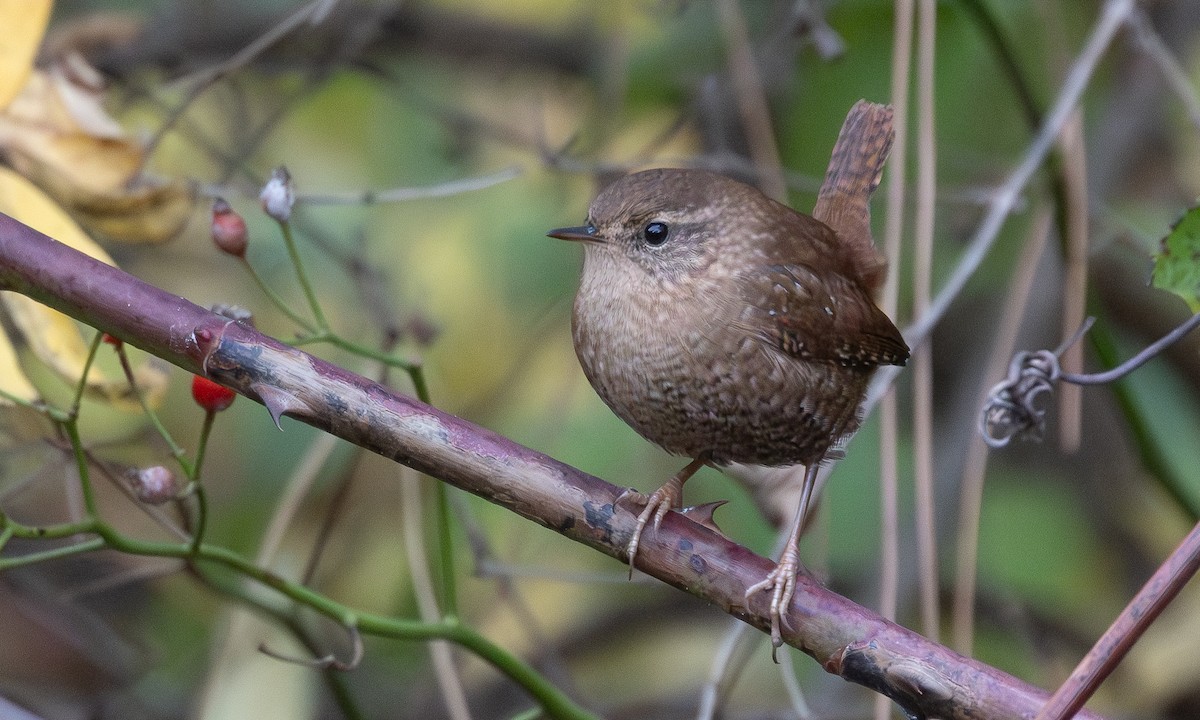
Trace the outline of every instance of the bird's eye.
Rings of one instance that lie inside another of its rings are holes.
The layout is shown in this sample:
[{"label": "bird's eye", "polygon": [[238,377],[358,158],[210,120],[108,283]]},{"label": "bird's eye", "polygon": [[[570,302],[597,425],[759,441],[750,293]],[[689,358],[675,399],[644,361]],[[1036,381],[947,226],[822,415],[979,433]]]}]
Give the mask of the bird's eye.
[{"label": "bird's eye", "polygon": [[646,225],[643,231],[643,236],[647,244],[654,246],[662,245],[667,240],[669,233],[668,225],[662,222],[655,221]]}]

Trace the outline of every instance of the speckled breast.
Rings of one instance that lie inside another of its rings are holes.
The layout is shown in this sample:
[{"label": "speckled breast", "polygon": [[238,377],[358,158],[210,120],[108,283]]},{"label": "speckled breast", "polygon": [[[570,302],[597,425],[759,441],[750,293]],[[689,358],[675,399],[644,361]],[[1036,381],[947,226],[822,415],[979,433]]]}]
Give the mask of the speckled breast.
[{"label": "speckled breast", "polygon": [[870,373],[832,364],[804,362],[788,356],[747,335],[711,308],[705,312],[667,311],[656,305],[605,302],[602,293],[590,293],[587,301],[577,298],[573,326],[577,356],[592,386],[611,409],[642,436],[672,453],[694,457],[706,452],[717,465],[732,462],[773,465],[817,462],[840,439],[858,426],[858,404]]}]

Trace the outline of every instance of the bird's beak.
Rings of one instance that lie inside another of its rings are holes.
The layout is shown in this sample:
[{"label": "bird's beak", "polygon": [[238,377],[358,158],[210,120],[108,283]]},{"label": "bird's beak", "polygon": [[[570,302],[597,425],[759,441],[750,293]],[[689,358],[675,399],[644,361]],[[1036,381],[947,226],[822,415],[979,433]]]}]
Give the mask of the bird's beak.
[{"label": "bird's beak", "polygon": [[563,240],[589,242],[602,242],[601,238],[597,235],[595,226],[590,225],[585,226],[569,227],[555,229],[548,232],[546,236]]}]

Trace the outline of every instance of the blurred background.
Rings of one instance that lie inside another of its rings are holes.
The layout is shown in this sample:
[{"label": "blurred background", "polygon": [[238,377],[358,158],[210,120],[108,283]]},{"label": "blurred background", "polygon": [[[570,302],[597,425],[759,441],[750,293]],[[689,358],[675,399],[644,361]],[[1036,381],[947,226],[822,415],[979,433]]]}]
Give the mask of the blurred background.
[{"label": "blurred background", "polygon": [[[580,248],[544,237],[549,228],[582,223],[589,200],[606,179],[640,167],[701,165],[760,181],[730,71],[732,56],[752,53],[793,207],[810,211],[840,125],[855,100],[890,101],[895,7],[881,0],[727,2],[746,28],[742,43],[713,0],[333,2],[321,22],[288,22],[305,5],[291,2],[59,0],[39,62],[77,54],[104,77],[103,105],[128,133],[149,143],[148,172],[188,183],[196,200],[184,226],[167,241],[132,245],[111,231],[98,238],[123,269],[204,306],[226,302],[253,310],[259,329],[285,339],[297,330],[209,239],[209,197],[223,195],[249,223],[249,260],[282,296],[303,307],[277,226],[258,209],[257,192],[274,166],[287,165],[300,196],[294,228],[331,324],[350,339],[423,358],[434,404],[619,485],[653,489],[681,466],[616,419],[589,388],[570,347],[570,308],[581,261]],[[995,341],[1022,266],[1037,266],[1020,320],[1017,349],[1056,348],[1064,337],[1064,296],[1084,297],[1098,324],[1083,354],[1089,370],[1129,356],[1189,316],[1182,300],[1147,285],[1158,241],[1200,192],[1200,121],[1163,68],[1195,96],[1200,85],[1200,14],[1191,0],[1142,3],[1140,24],[1120,32],[1083,94],[1082,143],[1058,152],[1024,192],[998,243],[932,336],[934,485],[943,640],[1041,687],[1055,687],[1194,522],[1200,503],[1199,338],[1188,339],[1117,386],[1087,388],[1072,422],[1050,401],[1046,438],[992,452],[985,472],[971,644],[951,631],[964,469],[979,459],[979,403],[1011,353]],[[260,643],[285,656],[309,656],[288,631],[209,591],[176,562],[102,552],[13,570],[0,577],[0,696],[42,718],[336,718],[349,716],[341,691],[364,718],[451,717],[424,644],[368,637],[364,662],[332,688],[318,671],[261,655]],[[533,664],[573,698],[606,717],[696,717],[703,686],[735,621],[678,591],[625,576],[625,566],[475,498],[451,491],[462,621]],[[417,618],[408,530],[435,544],[432,483],[285,418],[280,434],[262,407],[243,399],[218,418],[206,462],[213,543],[228,546],[357,609]],[[937,173],[932,275],[935,289],[956,264],[995,190],[1023,156],[1104,4],[1082,0],[957,0],[937,3],[935,98]],[[807,564],[835,590],[871,609],[880,605],[879,421],[873,414],[832,475],[804,549]],[[1200,591],[1189,587],[1150,631],[1090,706],[1113,717],[1200,718]],[[73,513],[71,460],[40,426],[8,424],[0,438],[0,508],[27,524],[61,522]],[[899,376],[900,582],[898,622],[918,628],[910,371]],[[111,462],[139,466],[170,459],[141,414],[88,402],[81,417],[87,445]],[[794,718],[794,699],[761,638],[721,707],[726,718]],[[776,533],[737,484],[707,469],[687,486],[688,503],[730,499],[716,516],[724,533],[760,553],[770,553]],[[875,696],[825,673],[808,657],[795,652],[781,672],[797,679],[816,718],[871,718]],[[529,698],[477,658],[454,651],[473,717],[511,718],[530,707]],[[161,410],[166,427],[191,450],[201,421],[185,374],[173,369]],[[1068,193],[1084,193],[1086,287],[1068,282],[1061,222]],[[101,483],[104,516],[133,534],[163,535],[133,502]],[[912,320],[912,182],[905,207],[898,324]],[[348,657],[350,643],[337,628],[300,614],[322,651]],[[441,188],[440,196],[378,203],[362,194],[392,188]],[[376,364],[329,347],[308,348],[355,371],[378,376]],[[49,397],[66,397],[66,386],[28,361],[30,374]],[[1022,249],[1039,225],[1050,228],[1045,252],[1022,261]],[[877,227],[884,227],[886,182],[873,205]],[[454,193],[453,182],[484,178],[486,187]]]}]

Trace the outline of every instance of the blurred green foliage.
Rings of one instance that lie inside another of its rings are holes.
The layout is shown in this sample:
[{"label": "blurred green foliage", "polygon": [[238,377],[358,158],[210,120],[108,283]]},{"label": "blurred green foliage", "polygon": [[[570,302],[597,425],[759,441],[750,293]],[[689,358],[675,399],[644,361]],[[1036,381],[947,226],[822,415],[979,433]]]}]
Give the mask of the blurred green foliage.
[{"label": "blurred green foliage", "polygon": [[[418,8],[526,34],[549,55],[562,41],[579,53],[582,72],[553,71],[515,55],[511,64],[402,42],[355,57],[330,39],[248,64],[198,98],[154,157],[154,171],[220,185],[250,225],[250,259],[285,297],[301,302],[276,231],[258,212],[253,180],[286,163],[300,192],[328,193],[435,184],[520,166],[517,179],[460,196],[376,205],[301,205],[296,219],[306,260],[334,326],[365,343],[378,342],[385,322],[422,321],[439,330],[428,348],[407,338],[401,348],[425,359],[435,404],[620,485],[654,488],[681,464],[636,436],[597,400],[575,363],[568,328],[580,250],[543,237],[546,229],[579,222],[597,186],[592,166],[678,164],[709,150],[697,99],[725,73],[725,44],[711,3],[673,1],[468,3],[425,1]],[[1085,390],[1084,445],[1076,455],[1060,454],[1053,441],[994,454],[980,536],[978,656],[1038,684],[1055,685],[1183,532],[1187,521],[1146,475],[1107,388]],[[491,545],[492,562],[515,573],[513,589],[483,576],[460,527],[455,530],[464,620],[513,652],[535,656],[568,691],[610,716],[690,717],[713,653],[732,621],[668,588],[623,581],[623,566],[474,498],[457,498]],[[0,683],[1,691],[124,710],[122,717],[183,717],[206,686],[208,718],[261,690],[252,680],[280,670],[253,652],[265,625],[242,638],[240,653],[216,644],[230,609],[167,566],[142,579],[138,563],[121,563],[145,605],[127,616],[103,592],[79,598],[82,605],[142,649],[148,662],[135,673],[100,679],[83,689],[55,684],[73,666],[47,654],[43,682]],[[938,206],[935,281],[952,267],[990,189],[1015,163],[1033,135],[994,51],[966,2],[939,3],[937,49]],[[886,100],[891,82],[892,5],[880,0],[849,0],[831,4],[824,18],[847,45],[844,56],[827,61],[778,26],[784,3],[743,2],[752,39],[775,42],[767,88],[783,164],[795,176],[792,203],[808,210],[845,111],[858,97]],[[291,577],[303,568],[339,486],[351,483],[314,578],[318,589],[367,611],[416,615],[400,530],[399,473],[385,462],[337,448],[289,529],[276,565]],[[935,336],[939,538],[951,574],[960,467],[983,389],[998,379],[979,376],[1032,211],[1050,202],[1044,175],[1028,192],[992,255]],[[218,421],[207,469],[214,518],[210,538],[249,556],[316,432],[287,419],[278,433],[261,407],[240,401]],[[811,565],[838,590],[870,608],[878,602],[878,433],[870,421],[832,477],[818,528],[803,544]],[[1132,129],[1159,138],[1155,157],[1129,160],[1093,188],[1094,254],[1113,244],[1148,245],[1126,218],[1170,219],[1200,190],[1200,175],[1176,153],[1196,142],[1194,126],[1152,124]],[[119,252],[124,268],[200,304],[233,303],[254,309],[259,329],[284,338],[294,333],[231,260],[212,250],[202,211],[182,237],[165,248]],[[1097,11],[1097,3],[989,2],[981,6],[993,16],[1039,102],[1049,102]],[[1195,358],[1148,367],[1131,383],[1174,470],[1200,499]],[[443,716],[424,647],[372,640],[363,666],[346,680],[368,717]],[[1199,703],[1195,670],[1147,685],[1161,642],[1147,639],[1097,705],[1116,714],[1168,718],[1171,703]],[[175,69],[152,59],[126,68],[114,91],[123,121],[152,130],[184,96],[168,81]],[[769,552],[775,536],[743,491],[715,471],[705,471],[688,486],[688,503],[733,498],[716,516],[724,532],[758,552]],[[1121,101],[1125,70],[1138,56],[1121,44],[1087,94],[1085,124],[1091,138],[1137,118]],[[788,702],[765,648],[758,649],[732,701],[731,717],[767,717]],[[1100,287],[1100,322],[1125,326],[1129,353],[1149,339],[1142,287]],[[510,717],[529,703],[476,660],[465,658],[464,672],[478,717]],[[1032,300],[1021,347],[1058,345],[1058,252]],[[803,656],[797,670],[820,712],[867,718],[871,694],[831,683]],[[902,624],[913,624],[909,422],[902,413]],[[180,9],[170,3],[61,2],[55,27],[83,21],[103,7],[161,19]],[[179,376],[163,416],[178,438],[195,438],[200,419]],[[310,717],[338,716],[312,669],[287,667],[311,692],[297,702]],[[277,18],[293,4],[211,4],[234,22]],[[115,422],[131,463],[162,453],[125,419]],[[41,477],[22,503],[59,507],[58,488]],[[214,658],[245,669],[241,685],[215,683]],[[72,587],[73,575],[61,568],[44,568],[50,587]],[[1171,618],[1176,636],[1197,633],[1195,615]],[[321,349],[358,372],[374,372],[373,364]],[[213,60],[181,45],[182,66]],[[369,288],[346,257],[377,272]],[[1185,608],[1200,604],[1194,587],[1178,601]],[[323,635],[342,654],[344,638]],[[1197,66],[1193,27],[1188,62]],[[114,501],[113,514],[137,512]]]}]

